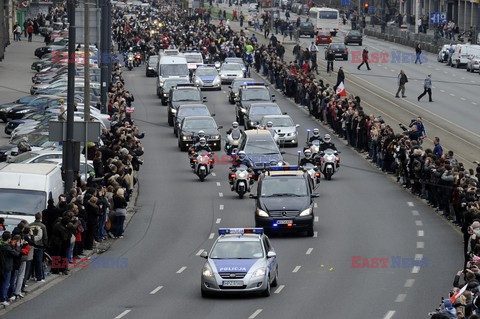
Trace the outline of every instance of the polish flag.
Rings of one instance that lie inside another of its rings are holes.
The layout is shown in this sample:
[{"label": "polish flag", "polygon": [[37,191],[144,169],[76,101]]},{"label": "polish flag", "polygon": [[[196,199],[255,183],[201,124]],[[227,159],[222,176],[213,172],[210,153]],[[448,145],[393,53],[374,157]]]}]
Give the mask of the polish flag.
[{"label": "polish flag", "polygon": [[450,298],[451,303],[453,304],[457,298],[463,294],[463,291],[464,293],[467,287],[469,285],[467,284],[463,286],[456,294],[451,297]]},{"label": "polish flag", "polygon": [[343,80],[338,86],[336,90],[336,94],[343,97],[347,96],[347,95],[344,85]]}]

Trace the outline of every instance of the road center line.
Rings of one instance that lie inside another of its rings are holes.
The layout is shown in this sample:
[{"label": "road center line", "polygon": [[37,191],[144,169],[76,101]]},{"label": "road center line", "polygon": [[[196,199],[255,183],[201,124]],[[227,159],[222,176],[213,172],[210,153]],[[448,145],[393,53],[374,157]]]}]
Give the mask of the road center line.
[{"label": "road center line", "polygon": [[395,311],[391,310],[389,311],[388,311],[386,315],[385,315],[383,319],[391,319],[395,313]]},{"label": "road center line", "polygon": [[221,185],[221,183],[220,182],[216,182],[216,184],[219,188]]},{"label": "road center line", "polygon": [[275,292],[273,293],[278,294],[282,291],[285,286],[286,285],[280,285],[275,291]]},{"label": "road center line", "polygon": [[452,93],[450,93],[450,96],[454,97],[455,95]]},{"label": "road center line", "polygon": [[416,220],[415,222],[416,226],[423,226],[423,222],[420,220]]},{"label": "road center line", "polygon": [[412,287],[415,281],[415,279],[407,279],[404,286],[405,287],[409,288]]},{"label": "road center line", "polygon": [[255,317],[263,311],[263,309],[257,309],[253,314],[248,317],[248,319],[252,319],[257,318]]},{"label": "road center line", "polygon": [[446,91],[442,89],[439,91],[443,93]]},{"label": "road center line", "polygon": [[298,272],[301,267],[302,266],[296,266],[293,270],[292,272],[294,273]]},{"label": "road center line", "polygon": [[314,222],[318,222],[319,220],[318,216],[315,216],[314,218]]},{"label": "road center line", "polygon": [[408,206],[413,207],[414,206],[413,202],[407,202]]},{"label": "road center line", "polygon": [[200,249],[196,254],[196,256],[200,256],[201,254],[204,250],[205,249]]},{"label": "road center line", "polygon": [[417,235],[419,237],[423,237],[424,235],[424,231],[422,230],[418,230]]},{"label": "road center line", "polygon": [[221,192],[219,192],[219,197],[223,197],[223,193]]},{"label": "road center line", "polygon": [[176,273],[179,274],[183,272],[183,271],[188,267],[184,266],[182,267],[178,270],[177,271]]},{"label": "road center line", "polygon": [[158,287],[151,291],[150,294],[151,295],[153,295],[157,293],[157,292],[163,288],[163,286],[158,286]]},{"label": "road center line", "polygon": [[417,241],[416,248],[419,249],[423,249],[424,247],[424,242],[420,242],[422,241],[418,242]]},{"label": "road center line", "polygon": [[419,216],[419,212],[417,210],[413,210],[411,211],[414,216]]},{"label": "road center line", "polygon": [[405,300],[406,296],[406,294],[399,294],[396,299],[395,302],[403,302]]},{"label": "road center line", "polygon": [[209,236],[209,239],[213,239],[215,235],[215,233],[211,233]]},{"label": "road center line", "polygon": [[216,176],[216,173],[214,172],[211,173],[212,176]]},{"label": "road center line", "polygon": [[314,248],[308,248],[306,252],[306,255],[310,255],[312,253],[313,249]]},{"label": "road center line", "polygon": [[222,204],[220,205],[219,206],[219,210],[224,210],[224,205]]},{"label": "road center line", "polygon": [[415,258],[415,260],[419,260],[423,259],[423,254],[415,254],[414,260]]},{"label": "road center line", "polygon": [[216,223],[217,224],[219,224],[221,222],[221,218],[217,218]]},{"label": "road center line", "polygon": [[314,208],[317,208],[318,206],[316,202],[314,204]]},{"label": "road center line", "polygon": [[412,269],[411,273],[415,274],[419,272],[420,271],[420,267],[418,266],[414,266]]},{"label": "road center line", "polygon": [[132,311],[129,309],[122,312],[122,313],[115,317],[115,319],[120,319],[122,318],[130,312]]},{"label": "road center line", "polygon": [[463,101],[467,100],[466,99],[462,97],[460,99]]},{"label": "road center line", "polygon": [[317,238],[318,237],[318,233],[316,230],[314,233],[314,236],[312,237]]}]

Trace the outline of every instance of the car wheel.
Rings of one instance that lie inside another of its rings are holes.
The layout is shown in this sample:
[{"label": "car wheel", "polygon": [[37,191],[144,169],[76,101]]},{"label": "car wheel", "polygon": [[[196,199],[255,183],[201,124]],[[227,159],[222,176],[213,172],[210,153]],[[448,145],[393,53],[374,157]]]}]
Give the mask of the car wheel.
[{"label": "car wheel", "polygon": [[267,289],[266,287],[265,291],[262,292],[262,296],[265,297],[269,297],[271,293],[271,285],[269,281],[267,281]]},{"label": "car wheel", "polygon": [[362,42],[359,42],[359,46],[362,46]]},{"label": "car wheel", "polygon": [[277,287],[278,285],[278,265],[276,268],[276,273],[275,278],[271,285],[273,287]]},{"label": "car wheel", "polygon": [[314,235],[313,224],[307,231],[307,237],[313,237]]},{"label": "car wheel", "polygon": [[174,122],[173,124],[173,117],[169,112],[168,117],[168,122],[169,126],[173,126]]}]

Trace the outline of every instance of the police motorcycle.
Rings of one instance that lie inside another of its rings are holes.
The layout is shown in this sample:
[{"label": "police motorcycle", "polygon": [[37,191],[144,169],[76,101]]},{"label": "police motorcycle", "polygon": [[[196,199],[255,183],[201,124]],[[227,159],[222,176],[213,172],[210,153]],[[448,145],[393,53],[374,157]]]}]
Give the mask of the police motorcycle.
[{"label": "police motorcycle", "polygon": [[315,186],[319,184],[321,180],[321,174],[320,170],[318,166],[319,159],[317,155],[315,158],[312,154],[310,149],[305,149],[304,154],[305,158],[301,159],[301,151],[298,151],[298,164],[303,170],[305,172],[309,175]]},{"label": "police motorcycle", "polygon": [[236,169],[234,167],[229,175],[229,179],[231,186],[231,190],[236,192],[241,200],[246,192],[250,192],[251,186],[254,182],[254,173],[245,165],[240,165]]},{"label": "police motorcycle", "polygon": [[127,54],[127,58],[126,65],[129,71],[131,71],[133,69],[134,65],[135,56],[134,55],[132,52],[130,52]]},{"label": "police motorcycle", "polygon": [[226,154],[228,155],[232,155],[232,153],[237,153],[238,146],[241,135],[241,131],[237,122],[233,122],[232,124],[232,128],[228,133],[227,131],[226,142],[224,148]]},{"label": "police motorcycle", "polygon": [[307,130],[307,140],[306,145],[303,150],[309,149],[311,150],[313,158],[314,157],[316,157],[319,153],[321,145],[323,141],[321,135],[320,137],[319,131],[316,127],[313,131],[313,134],[310,138],[310,130]]},{"label": "police motorcycle", "polygon": [[214,161],[212,157],[212,153],[205,150],[202,150],[197,153],[193,153],[193,169],[194,173],[198,176],[201,182],[203,182],[208,175],[210,174],[212,169],[213,169],[213,165]]},{"label": "police motorcycle", "polygon": [[273,128],[273,122],[269,121],[270,122],[267,122],[265,127],[264,128],[264,129],[269,131],[271,134],[274,140],[278,145],[279,143],[279,136],[277,132]]}]

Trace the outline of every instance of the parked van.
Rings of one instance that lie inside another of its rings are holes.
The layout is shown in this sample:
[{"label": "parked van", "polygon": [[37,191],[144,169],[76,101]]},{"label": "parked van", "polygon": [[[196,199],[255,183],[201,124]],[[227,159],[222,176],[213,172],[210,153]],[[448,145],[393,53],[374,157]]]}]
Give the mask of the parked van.
[{"label": "parked van", "polygon": [[157,87],[163,86],[165,79],[169,78],[173,78],[184,79],[188,81],[190,79],[188,66],[187,59],[176,50],[164,50],[164,52],[161,52],[160,57],[158,64],[157,71],[158,76],[157,79]]},{"label": "parked van", "polygon": [[28,220],[29,223],[35,220],[35,214],[44,210],[47,206],[48,199],[52,198],[57,202],[59,195],[63,194],[63,184],[61,170],[57,165],[40,163],[32,164],[20,164],[13,163],[0,165],[0,217],[10,217]]},{"label": "parked van", "polygon": [[452,63],[451,66],[454,67],[458,68],[461,66],[466,66],[470,57],[473,56],[480,56],[480,45],[462,44],[458,44],[456,47],[451,59]]}]

